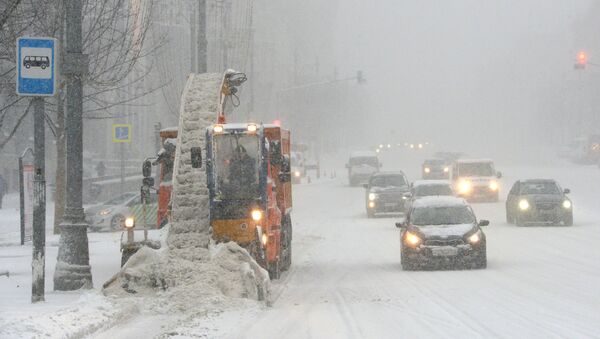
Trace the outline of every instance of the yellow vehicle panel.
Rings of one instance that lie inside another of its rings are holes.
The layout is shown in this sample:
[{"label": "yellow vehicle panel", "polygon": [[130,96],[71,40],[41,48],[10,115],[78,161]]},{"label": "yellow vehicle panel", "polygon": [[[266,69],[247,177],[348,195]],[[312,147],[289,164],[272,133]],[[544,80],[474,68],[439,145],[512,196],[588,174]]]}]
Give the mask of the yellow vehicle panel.
[{"label": "yellow vehicle panel", "polygon": [[251,219],[234,219],[232,220],[213,220],[212,225],[213,238],[217,241],[234,241],[241,245],[248,244],[256,239],[256,225]]}]

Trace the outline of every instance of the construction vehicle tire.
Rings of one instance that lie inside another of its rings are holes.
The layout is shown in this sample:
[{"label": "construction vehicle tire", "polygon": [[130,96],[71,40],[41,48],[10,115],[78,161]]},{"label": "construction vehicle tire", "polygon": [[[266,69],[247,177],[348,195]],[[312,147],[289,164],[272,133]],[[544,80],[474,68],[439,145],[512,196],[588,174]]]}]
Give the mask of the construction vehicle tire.
[{"label": "construction vehicle tire", "polygon": [[273,263],[270,263],[269,266],[268,270],[269,276],[271,280],[279,279],[281,274],[281,270],[280,263],[281,259],[279,259]]}]

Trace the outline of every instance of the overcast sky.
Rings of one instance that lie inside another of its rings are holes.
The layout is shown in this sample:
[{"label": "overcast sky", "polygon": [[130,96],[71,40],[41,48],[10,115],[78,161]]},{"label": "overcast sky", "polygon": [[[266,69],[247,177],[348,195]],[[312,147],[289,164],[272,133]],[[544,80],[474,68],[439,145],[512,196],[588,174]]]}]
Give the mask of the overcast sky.
[{"label": "overcast sky", "polygon": [[576,48],[573,41],[574,24],[589,8],[592,1],[576,0],[503,0],[493,1],[471,0],[428,0],[410,1],[388,0],[344,0],[338,2],[337,52],[339,67],[347,72],[363,68],[368,79],[366,87],[374,106],[373,117],[389,130],[378,135],[406,135],[414,139],[427,134],[456,140],[472,132],[480,138],[490,139],[492,144],[502,137],[518,137],[531,128],[531,119],[537,119],[541,91],[564,80],[566,72],[571,72]]}]

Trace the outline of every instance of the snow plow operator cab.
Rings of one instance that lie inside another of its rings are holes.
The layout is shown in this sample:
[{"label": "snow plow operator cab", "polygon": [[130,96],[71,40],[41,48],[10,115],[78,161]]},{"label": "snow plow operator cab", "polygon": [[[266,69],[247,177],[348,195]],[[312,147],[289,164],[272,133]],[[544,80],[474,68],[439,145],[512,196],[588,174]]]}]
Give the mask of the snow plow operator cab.
[{"label": "snow plow operator cab", "polygon": [[[269,274],[272,279],[279,278],[281,271],[287,270],[291,264],[291,246],[292,228],[290,212],[292,207],[290,161],[290,132],[275,125],[259,125],[251,123],[216,124],[208,128],[206,134],[206,169],[210,203],[210,221],[213,239],[218,242],[234,241],[246,249]],[[197,168],[202,164],[200,152],[192,152],[192,165]]]}]

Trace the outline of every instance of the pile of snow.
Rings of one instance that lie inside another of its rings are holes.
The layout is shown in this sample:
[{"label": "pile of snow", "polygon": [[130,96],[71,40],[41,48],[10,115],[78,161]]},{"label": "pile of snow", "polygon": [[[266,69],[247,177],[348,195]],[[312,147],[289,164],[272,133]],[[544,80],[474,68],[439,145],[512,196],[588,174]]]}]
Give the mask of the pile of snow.
[{"label": "pile of snow", "polygon": [[199,247],[183,249],[170,249],[154,250],[143,246],[104,287],[103,292],[106,296],[129,303],[136,303],[135,299],[143,300],[143,311],[172,314],[182,312],[203,312],[225,308],[237,303],[242,298],[268,302],[270,294],[270,281],[267,272],[258,265],[245,249],[233,242],[212,245],[207,249]]},{"label": "pile of snow", "polygon": [[216,122],[219,103],[219,96],[223,75],[216,73],[208,73],[206,74],[190,74],[187,81],[182,96],[178,129],[177,145],[175,157],[172,199],[172,224],[168,241],[171,248],[208,247],[210,240],[210,226],[208,221],[209,207],[209,201],[205,168],[194,169],[191,165],[191,147],[202,147],[205,156],[205,138],[206,128]]}]

